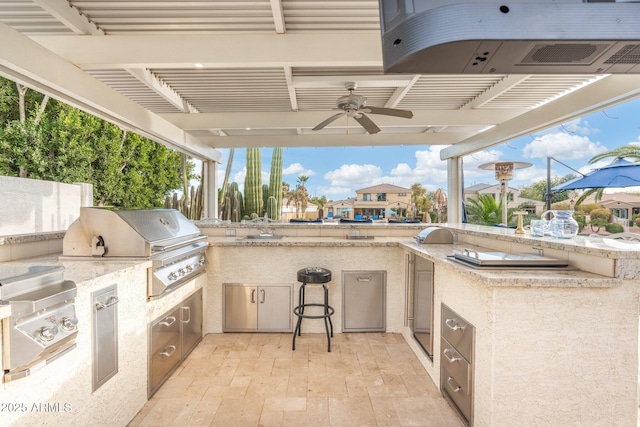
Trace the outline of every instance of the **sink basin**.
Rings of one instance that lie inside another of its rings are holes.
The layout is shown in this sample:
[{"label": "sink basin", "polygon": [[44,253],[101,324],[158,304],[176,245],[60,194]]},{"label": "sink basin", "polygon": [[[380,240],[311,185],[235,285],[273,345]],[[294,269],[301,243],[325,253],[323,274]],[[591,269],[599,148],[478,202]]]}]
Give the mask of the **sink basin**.
[{"label": "sink basin", "polygon": [[345,237],[349,240],[373,240],[374,238],[374,236],[368,235],[348,235]]},{"label": "sink basin", "polygon": [[249,235],[243,238],[243,239],[250,240],[277,240],[281,239],[285,237],[284,235],[263,235],[260,234],[256,235]]}]

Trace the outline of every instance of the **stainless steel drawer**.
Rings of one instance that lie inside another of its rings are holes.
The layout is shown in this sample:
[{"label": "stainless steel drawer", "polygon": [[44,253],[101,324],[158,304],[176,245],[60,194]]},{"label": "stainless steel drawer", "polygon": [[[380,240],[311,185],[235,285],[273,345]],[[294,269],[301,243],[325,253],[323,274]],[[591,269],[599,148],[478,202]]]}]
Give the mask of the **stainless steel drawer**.
[{"label": "stainless steel drawer", "polygon": [[474,338],[474,328],[465,320],[444,304],[440,307],[442,308],[441,318],[442,322],[442,336],[468,361],[472,361],[472,350]]},{"label": "stainless steel drawer", "polygon": [[453,376],[458,384],[462,387],[465,394],[470,394],[471,392],[472,373],[471,364],[452,346],[448,343],[446,339],[442,338],[441,341],[441,364],[443,368]]},{"label": "stainless steel drawer", "polygon": [[442,393],[454,403],[454,405],[465,420],[467,425],[471,425],[472,415],[473,394],[463,386],[462,381],[444,367],[443,365],[441,368],[441,385]]},{"label": "stainless steel drawer", "polygon": [[149,371],[149,395],[152,395],[163,381],[173,370],[178,364],[181,359],[181,355],[180,308],[176,308],[165,316],[158,319],[150,325],[151,349],[149,357],[150,370]]}]

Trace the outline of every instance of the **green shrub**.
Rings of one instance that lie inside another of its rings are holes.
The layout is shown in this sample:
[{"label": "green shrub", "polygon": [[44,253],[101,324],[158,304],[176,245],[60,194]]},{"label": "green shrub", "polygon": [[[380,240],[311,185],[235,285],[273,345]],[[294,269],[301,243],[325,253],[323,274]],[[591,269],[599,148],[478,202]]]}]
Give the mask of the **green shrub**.
[{"label": "green shrub", "polygon": [[595,209],[597,209],[601,208],[601,205],[593,203],[591,204],[584,204],[578,205],[580,206],[575,208],[578,209],[586,214],[588,214]]},{"label": "green shrub", "polygon": [[579,232],[581,232],[585,226],[586,224],[586,220],[584,216],[582,215],[574,215],[574,219],[575,219],[579,226]]},{"label": "green shrub", "polygon": [[634,221],[635,225],[638,227],[640,227],[640,217],[637,217]]},{"label": "green shrub", "polygon": [[605,226],[606,231],[610,233],[620,233],[624,232],[624,230],[623,226],[617,223],[607,223]]},{"label": "green shrub", "polygon": [[604,208],[597,208],[599,209],[595,209],[590,212],[591,220],[593,223],[593,220],[599,219],[603,219],[607,221],[608,223],[609,217],[610,217],[612,213],[610,209]]}]

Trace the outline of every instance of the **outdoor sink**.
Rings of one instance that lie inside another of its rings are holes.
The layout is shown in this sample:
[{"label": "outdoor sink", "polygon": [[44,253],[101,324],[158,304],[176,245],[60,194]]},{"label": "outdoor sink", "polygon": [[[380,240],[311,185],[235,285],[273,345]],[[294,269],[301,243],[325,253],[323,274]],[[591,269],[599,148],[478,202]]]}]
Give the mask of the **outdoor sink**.
[{"label": "outdoor sink", "polygon": [[374,236],[370,235],[348,235],[345,237],[349,240],[373,240],[374,238]]},{"label": "outdoor sink", "polygon": [[241,239],[252,240],[277,240],[281,239],[285,237],[284,235],[261,234],[260,234],[256,234],[258,235],[248,235]]}]

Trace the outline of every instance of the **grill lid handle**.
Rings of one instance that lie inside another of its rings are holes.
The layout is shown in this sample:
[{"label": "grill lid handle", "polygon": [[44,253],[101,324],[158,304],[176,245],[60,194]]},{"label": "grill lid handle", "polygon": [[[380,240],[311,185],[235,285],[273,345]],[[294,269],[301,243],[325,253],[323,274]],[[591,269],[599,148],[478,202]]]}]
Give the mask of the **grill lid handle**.
[{"label": "grill lid handle", "polygon": [[206,239],[206,236],[200,235],[188,240],[183,240],[179,242],[171,244],[163,245],[156,245],[152,246],[152,251],[157,252],[162,252],[171,250],[188,244],[202,241]]},{"label": "grill lid handle", "polygon": [[105,243],[104,239],[101,235],[92,237],[92,247],[91,252],[92,256],[97,257],[104,257],[108,252],[108,248]]}]

